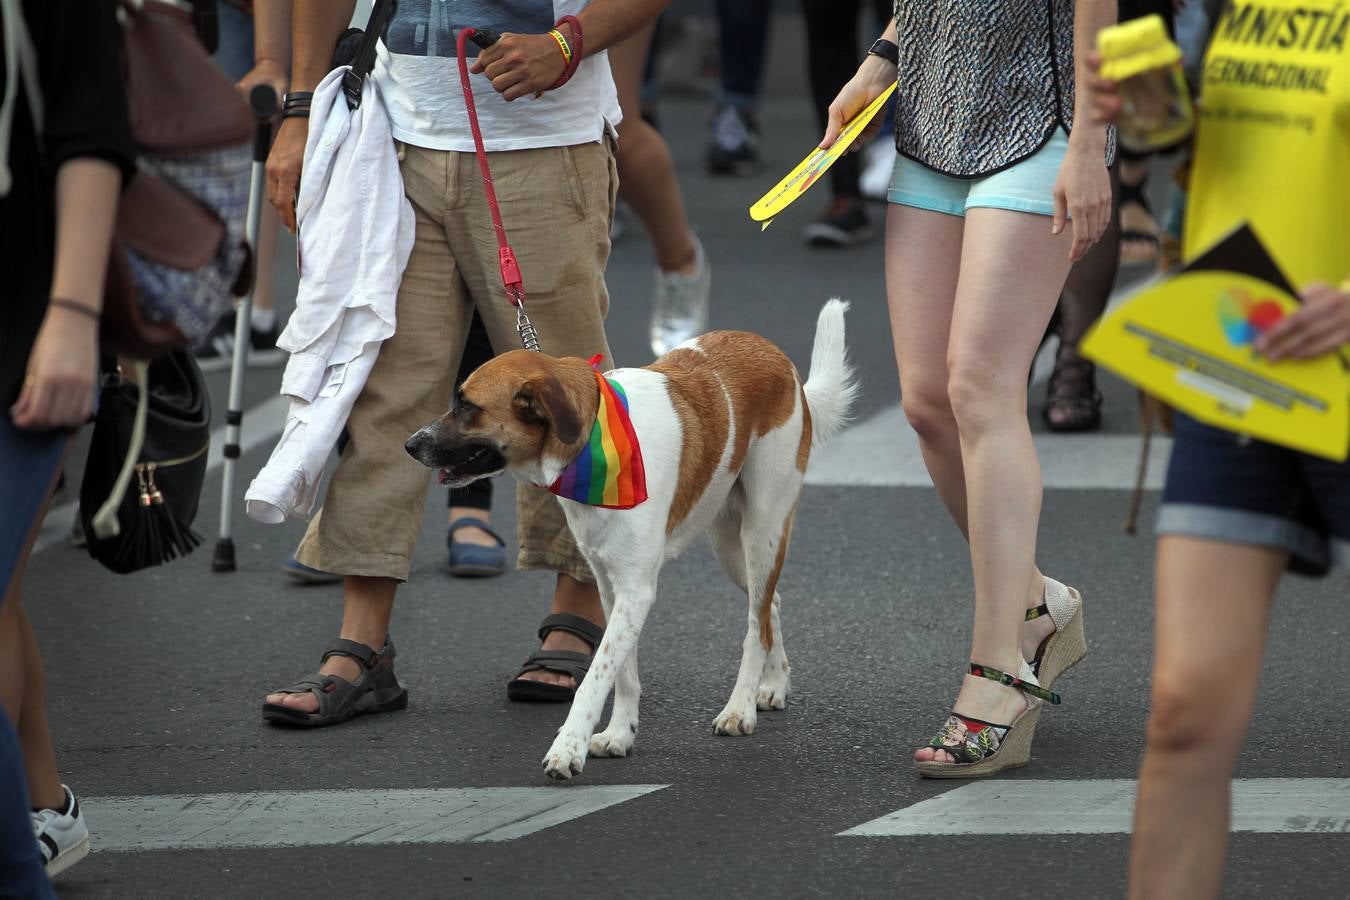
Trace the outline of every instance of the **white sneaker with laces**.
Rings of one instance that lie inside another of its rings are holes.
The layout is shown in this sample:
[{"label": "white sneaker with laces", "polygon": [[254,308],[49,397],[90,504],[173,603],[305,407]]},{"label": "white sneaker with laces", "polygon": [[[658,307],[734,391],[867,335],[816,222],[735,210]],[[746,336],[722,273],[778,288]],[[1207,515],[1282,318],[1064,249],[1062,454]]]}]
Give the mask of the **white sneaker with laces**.
[{"label": "white sneaker with laces", "polygon": [[89,832],[78,801],[67,785],[61,785],[67,798],[64,810],[44,809],[31,812],[34,833],[48,876],[53,878],[84,858],[89,850]]},{"label": "white sneaker with laces", "polygon": [[655,291],[650,326],[651,347],[655,355],[660,356],[692,337],[703,332],[707,328],[710,293],[711,268],[700,242],[694,237],[697,265],[694,274],[685,276],[677,272],[663,272],[658,268],[655,277]]},{"label": "white sneaker with laces", "polygon": [[873,141],[863,152],[864,160],[859,182],[860,193],[867,199],[883,201],[887,199],[887,193],[892,179],[897,153],[893,142],[888,136]]}]

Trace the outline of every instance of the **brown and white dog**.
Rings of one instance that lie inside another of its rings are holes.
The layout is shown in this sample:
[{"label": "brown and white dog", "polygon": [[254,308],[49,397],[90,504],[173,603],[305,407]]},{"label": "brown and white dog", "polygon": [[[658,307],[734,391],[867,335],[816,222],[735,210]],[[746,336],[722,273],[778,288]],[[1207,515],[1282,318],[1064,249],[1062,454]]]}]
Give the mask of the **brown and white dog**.
[{"label": "brown and white dog", "polygon": [[[626,756],[637,733],[640,687],[635,650],[644,621],[654,601],[659,569],[700,534],[709,530],[715,552],[730,579],[749,594],[748,624],[738,676],[729,701],[712,724],[718,735],[753,734],[758,710],[784,709],[790,689],[789,665],[783,647],[777,586],[811,449],[842,429],[858,389],[845,353],[844,301],[830,300],[819,313],[809,376],[804,384],[789,359],[771,342],[749,332],[712,332],[686,342],[645,368],[617,369],[605,375],[622,386],[644,462],[648,501],[630,509],[612,509],[561,499],[571,529],[596,578],[607,618],[606,631],[564,723],[543,762],[547,775],[564,780],[581,773],[587,756]],[[579,453],[596,419],[601,389],[586,360],[522,351],[507,352],[480,367],[463,384],[454,409],[409,438],[407,451],[426,466],[441,469],[441,481],[458,486],[507,470],[536,485],[550,485]],[[593,734],[612,686],[617,689],[610,722],[603,732]]]}]

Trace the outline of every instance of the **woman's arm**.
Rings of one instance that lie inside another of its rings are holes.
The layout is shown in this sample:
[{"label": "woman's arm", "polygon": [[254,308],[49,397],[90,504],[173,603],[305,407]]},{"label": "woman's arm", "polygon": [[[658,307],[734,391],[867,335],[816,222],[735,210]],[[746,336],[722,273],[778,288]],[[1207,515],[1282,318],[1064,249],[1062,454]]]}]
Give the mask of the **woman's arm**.
[{"label": "woman's arm", "polygon": [[[1117,22],[1117,3],[1104,0],[1075,0],[1074,42],[1075,86],[1088,86],[1096,74],[1095,55],[1097,32]],[[1092,91],[1075,89],[1074,124],[1070,137],[1071,146],[1077,144],[1085,149],[1097,151],[1104,157],[1107,134],[1107,127],[1095,119],[1092,112]]]},{"label": "woman's arm", "polygon": [[[1091,110],[1092,98],[1089,90],[1075,90],[1075,115],[1067,152],[1060,168],[1053,192],[1055,210],[1052,225],[1052,234],[1060,234],[1071,218],[1073,229],[1073,240],[1070,250],[1070,260],[1078,261],[1105,231],[1111,212],[1111,195],[1109,178],[1105,166],[1106,126],[1097,121]],[[1116,21],[1116,4],[1107,0],[1075,0],[1074,42],[1075,50],[1075,86],[1088,86],[1093,74],[1088,60],[1095,47],[1097,31]]]},{"label": "woman's arm", "polygon": [[246,96],[253,87],[262,84],[270,85],[277,94],[278,104],[288,88],[291,62],[291,32],[292,0],[254,0],[254,68],[239,80],[238,87]]},{"label": "woman's arm", "polygon": [[32,351],[22,391],[12,410],[14,424],[22,429],[41,430],[78,427],[88,419],[91,410],[98,363],[98,325],[102,307],[104,283],[122,177],[119,168],[101,159],[81,157],[68,160],[58,169],[56,185],[56,254],[49,305]]},{"label": "woman's arm", "polygon": [[[895,82],[897,76],[896,67],[887,60],[869,53],[860,65],[855,75],[842,89],[828,108],[828,121],[826,131],[819,145],[819,149],[827,149],[833,145],[844,125]],[[850,151],[855,152],[867,146],[882,125],[883,118],[877,115],[850,147]],[[898,31],[896,19],[892,18],[879,38],[898,43]]]}]

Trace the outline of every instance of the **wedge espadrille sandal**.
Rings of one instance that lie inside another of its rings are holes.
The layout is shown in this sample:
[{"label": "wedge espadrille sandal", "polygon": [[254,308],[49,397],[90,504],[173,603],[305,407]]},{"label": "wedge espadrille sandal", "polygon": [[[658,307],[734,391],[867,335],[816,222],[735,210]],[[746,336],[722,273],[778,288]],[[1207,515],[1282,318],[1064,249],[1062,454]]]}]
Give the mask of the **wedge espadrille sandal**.
[{"label": "wedge espadrille sandal", "polygon": [[1030,759],[1032,744],[1043,701],[1057,706],[1061,701],[1059,695],[1040,686],[1024,661],[1020,678],[981,664],[971,662],[969,669],[971,675],[987,678],[1016,689],[1026,695],[1027,707],[1011,724],[1001,725],[952,712],[944,726],[927,746],[937,750],[943,750],[954,758],[956,762],[934,761],[917,761],[916,766],[921,776],[931,778],[975,778],[991,776],[1005,770],[1026,765]]},{"label": "wedge espadrille sandal", "polygon": [[1035,657],[1029,664],[1041,686],[1050,688],[1057,678],[1084,658],[1087,650],[1083,619],[1083,599],[1080,591],[1045,576],[1044,598],[1040,606],[1026,611],[1026,622],[1049,615],[1056,628],[1039,646]]}]

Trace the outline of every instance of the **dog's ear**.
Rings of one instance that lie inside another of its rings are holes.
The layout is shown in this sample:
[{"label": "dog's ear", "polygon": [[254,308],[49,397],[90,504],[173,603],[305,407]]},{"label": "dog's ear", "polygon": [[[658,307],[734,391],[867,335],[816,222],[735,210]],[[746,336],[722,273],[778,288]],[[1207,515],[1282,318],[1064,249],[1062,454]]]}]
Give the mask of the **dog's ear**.
[{"label": "dog's ear", "polygon": [[575,443],[581,436],[582,422],[574,404],[568,396],[560,380],[555,376],[530,379],[522,385],[513,398],[513,406],[528,419],[547,423],[558,440],[565,445]]}]

